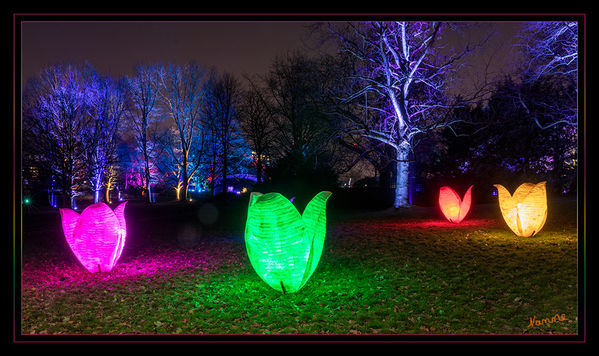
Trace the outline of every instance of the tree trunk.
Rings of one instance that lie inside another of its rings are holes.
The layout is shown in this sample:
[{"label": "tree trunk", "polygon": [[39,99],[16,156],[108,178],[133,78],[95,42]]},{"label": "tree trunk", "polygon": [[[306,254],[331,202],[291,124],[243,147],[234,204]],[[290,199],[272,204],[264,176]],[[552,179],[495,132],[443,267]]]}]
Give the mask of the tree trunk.
[{"label": "tree trunk", "polygon": [[408,160],[409,156],[409,147],[407,143],[402,143],[397,151],[396,156],[397,161],[396,164],[396,172],[395,193],[394,208],[405,207],[410,207],[408,191],[409,175],[409,164]]},{"label": "tree trunk", "polygon": [[228,190],[227,185],[227,159],[226,154],[223,158],[222,165],[222,189],[223,193],[227,193]]},{"label": "tree trunk", "polygon": [[74,209],[73,192],[72,194],[73,181],[71,171],[72,173],[72,165],[70,164],[71,160],[68,160],[62,164],[62,171],[64,172],[61,177],[61,187],[62,191],[61,194],[62,198],[61,207]]},{"label": "tree trunk", "polygon": [[147,202],[152,203],[152,198],[150,186],[150,177],[149,162],[149,158],[148,154],[147,149],[145,146],[145,141],[144,143],[143,153],[144,155],[144,160],[145,168],[144,166],[145,182],[145,190],[147,193]]},{"label": "tree trunk", "polygon": [[262,179],[262,163],[261,154],[258,154],[257,161],[256,181],[258,183],[260,183]]},{"label": "tree trunk", "polygon": [[216,177],[215,170],[216,170],[214,160],[213,158],[211,165],[210,178],[211,178],[210,181],[209,187],[211,196],[214,197],[215,193],[214,191],[215,187],[215,181]]},{"label": "tree trunk", "polygon": [[96,203],[100,202],[100,196],[101,190],[96,188],[95,187],[94,194],[94,203]]},{"label": "tree trunk", "polygon": [[187,161],[185,159],[184,162],[185,166],[183,170],[183,175],[181,183],[182,196],[181,198],[185,201],[187,201],[188,197],[187,196],[187,191],[188,181],[186,165],[187,165]]},{"label": "tree trunk", "polygon": [[101,194],[102,186],[102,182],[103,172],[100,170],[93,179],[94,179],[94,203],[99,203],[101,200],[100,196]]},{"label": "tree trunk", "polygon": [[106,188],[106,193],[105,199],[106,203],[111,203],[110,194],[112,182],[112,179],[109,174]]}]

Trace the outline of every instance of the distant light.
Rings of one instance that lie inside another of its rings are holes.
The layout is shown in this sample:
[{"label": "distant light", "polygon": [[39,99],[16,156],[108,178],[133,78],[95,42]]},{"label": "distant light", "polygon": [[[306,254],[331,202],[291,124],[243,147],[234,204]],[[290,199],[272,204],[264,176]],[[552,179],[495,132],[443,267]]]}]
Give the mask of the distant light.
[{"label": "distant light", "polygon": [[24,198],[23,203],[26,204],[30,204],[31,202],[30,198]]}]

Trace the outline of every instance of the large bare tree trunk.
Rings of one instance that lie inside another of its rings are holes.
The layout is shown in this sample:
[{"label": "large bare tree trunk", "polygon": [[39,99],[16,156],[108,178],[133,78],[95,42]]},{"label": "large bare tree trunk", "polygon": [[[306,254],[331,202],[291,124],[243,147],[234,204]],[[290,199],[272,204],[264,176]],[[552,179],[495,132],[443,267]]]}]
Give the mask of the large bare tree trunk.
[{"label": "large bare tree trunk", "polygon": [[408,160],[409,152],[409,147],[407,143],[402,143],[397,151],[396,160],[396,173],[395,192],[394,207],[397,208],[402,207],[406,207],[410,206],[409,199],[408,191],[409,175],[409,164]]}]

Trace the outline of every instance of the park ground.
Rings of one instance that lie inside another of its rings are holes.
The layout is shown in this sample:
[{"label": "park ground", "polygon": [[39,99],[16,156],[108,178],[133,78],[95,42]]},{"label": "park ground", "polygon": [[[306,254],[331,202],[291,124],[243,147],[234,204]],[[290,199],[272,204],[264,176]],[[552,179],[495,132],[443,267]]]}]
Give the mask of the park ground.
[{"label": "park ground", "polygon": [[228,207],[217,203],[162,203],[151,205],[131,200],[126,207],[127,241],[119,262],[111,272],[90,274],[78,263],[63,238],[59,211],[41,208],[23,212],[21,249],[15,251],[22,279],[16,283],[20,299],[17,324],[23,336],[58,335],[73,337],[84,335],[117,335],[131,338],[152,335],[187,338],[278,335],[303,337],[321,335],[348,337],[380,337],[393,340],[408,336],[553,335],[574,335],[578,334],[579,244],[584,242],[577,223],[580,212],[575,198],[550,197],[547,223],[536,236],[525,238],[516,236],[505,224],[496,203],[475,204],[462,224],[455,224],[445,221],[438,208],[417,206],[407,209],[367,210],[327,209],[327,233],[322,257],[316,270],[305,286],[296,293],[284,295],[265,284],[253,270],[246,253],[243,235],[247,204],[242,197]]}]

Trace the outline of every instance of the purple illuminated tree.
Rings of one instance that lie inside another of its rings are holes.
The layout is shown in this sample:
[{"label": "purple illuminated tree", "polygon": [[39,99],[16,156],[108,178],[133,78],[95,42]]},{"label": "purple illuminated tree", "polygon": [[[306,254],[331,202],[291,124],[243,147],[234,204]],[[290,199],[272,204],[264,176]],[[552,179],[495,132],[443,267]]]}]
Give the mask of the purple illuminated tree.
[{"label": "purple illuminated tree", "polygon": [[525,65],[526,70],[529,74],[529,80],[536,80],[545,75],[553,75],[576,76],[578,67],[577,63],[578,57],[578,22],[531,22],[525,24],[520,35],[522,49],[526,60]]},{"label": "purple illuminated tree", "polygon": [[[567,100],[561,100],[557,102],[539,97],[534,100],[527,100],[521,96],[516,97],[521,104],[540,128],[545,129],[558,125],[577,126],[577,91],[578,59],[578,22],[532,22],[524,25],[520,35],[520,44],[524,58],[522,73],[524,83],[532,86],[536,82],[550,83],[556,89],[567,95]],[[534,107],[542,108],[543,114],[538,116]]]},{"label": "purple illuminated tree", "polygon": [[126,109],[126,88],[123,80],[115,81],[108,77],[103,76],[94,71],[88,74],[88,80],[90,107],[89,113],[91,114],[92,121],[85,132],[84,137],[88,141],[87,162],[89,177],[94,193],[94,203],[101,202],[101,189],[106,186],[106,201],[110,200],[109,195],[114,176],[109,173],[116,171],[114,166],[117,162],[116,147],[116,136]]},{"label": "purple illuminated tree", "polygon": [[342,105],[353,105],[353,109],[347,109],[341,112],[346,120],[346,133],[359,135],[385,144],[395,150],[396,173],[394,207],[409,206],[408,189],[408,170],[411,150],[419,135],[424,135],[438,128],[450,126],[454,123],[447,114],[454,105],[445,95],[449,73],[456,68],[456,64],[471,49],[467,48],[458,52],[441,55],[439,43],[445,25],[437,22],[373,22],[369,23],[351,23],[344,26],[330,26],[331,31],[336,35],[343,51],[356,60],[355,73],[348,78],[351,83],[342,99]]},{"label": "purple illuminated tree", "polygon": [[[85,140],[85,134],[92,121],[89,114],[90,108],[90,99],[94,96],[88,87],[87,82],[80,67],[70,64],[52,66],[45,68],[34,78],[27,83],[23,96],[23,130],[24,144],[29,151],[38,153],[34,156],[40,159],[35,164],[46,165],[51,174],[51,190],[59,188],[63,197],[62,206],[76,208],[74,197],[78,194],[78,187],[82,182],[85,176],[86,164],[86,155],[91,146],[91,142]],[[59,187],[54,187],[54,181]]]}]

